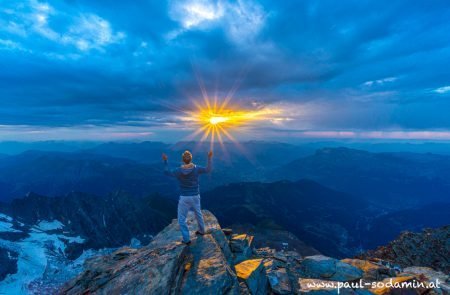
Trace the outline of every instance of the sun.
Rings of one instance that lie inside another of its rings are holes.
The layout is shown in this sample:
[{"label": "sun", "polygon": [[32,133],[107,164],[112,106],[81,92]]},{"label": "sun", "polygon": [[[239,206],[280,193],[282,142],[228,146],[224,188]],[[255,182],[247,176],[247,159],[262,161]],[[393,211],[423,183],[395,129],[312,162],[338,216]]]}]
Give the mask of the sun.
[{"label": "sun", "polygon": [[212,115],[209,119],[210,124],[216,125],[222,123],[223,123],[229,120],[229,117],[221,116]]},{"label": "sun", "polygon": [[281,108],[276,108],[254,102],[248,103],[248,99],[245,107],[236,102],[230,103],[239,86],[240,81],[242,77],[237,80],[227,94],[221,98],[217,95],[217,90],[214,96],[209,96],[203,81],[194,67],[194,73],[198,82],[201,95],[196,97],[190,96],[188,97],[192,104],[191,108],[187,107],[179,108],[169,104],[168,106],[184,115],[179,117],[184,123],[185,128],[195,130],[186,136],[180,141],[196,141],[198,149],[203,142],[209,142],[211,151],[218,142],[226,157],[227,153],[224,142],[227,141],[232,142],[243,154],[247,154],[245,150],[235,138],[233,134],[239,133],[239,137],[247,137],[247,133],[252,132],[252,128],[261,126],[268,123],[279,121],[283,112]]},{"label": "sun", "polygon": [[191,139],[200,136],[199,143],[209,141],[212,150],[215,142],[219,143],[223,150],[225,148],[224,141],[228,140],[236,145],[240,145],[232,134],[254,124],[258,121],[270,120],[280,111],[266,108],[261,108],[254,110],[243,108],[236,104],[232,106],[229,105],[229,99],[224,99],[221,103],[217,98],[213,100],[205,97],[202,104],[197,100],[192,100],[195,107],[194,111],[188,112],[187,120],[194,123],[195,131],[187,137]]}]

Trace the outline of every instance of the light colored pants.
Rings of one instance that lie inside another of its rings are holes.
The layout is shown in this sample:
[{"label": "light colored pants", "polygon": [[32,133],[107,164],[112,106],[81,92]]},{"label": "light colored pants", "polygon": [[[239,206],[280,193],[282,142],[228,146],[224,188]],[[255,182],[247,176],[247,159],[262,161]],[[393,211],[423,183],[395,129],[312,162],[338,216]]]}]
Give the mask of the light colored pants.
[{"label": "light colored pants", "polygon": [[178,220],[184,243],[190,240],[189,230],[186,222],[187,216],[190,210],[193,210],[198,224],[199,232],[204,233],[205,231],[205,227],[203,217],[201,210],[200,201],[200,195],[193,196],[180,196],[178,204]]}]

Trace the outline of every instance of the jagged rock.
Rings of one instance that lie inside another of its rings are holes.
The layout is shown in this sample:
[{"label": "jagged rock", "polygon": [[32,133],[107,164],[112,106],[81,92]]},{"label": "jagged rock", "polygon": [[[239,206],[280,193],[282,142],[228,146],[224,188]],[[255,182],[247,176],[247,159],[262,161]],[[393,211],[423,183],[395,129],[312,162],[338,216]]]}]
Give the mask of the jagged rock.
[{"label": "jagged rock", "polygon": [[353,289],[347,288],[342,288],[338,290],[338,282],[334,281],[330,281],[317,279],[308,279],[300,278],[298,282],[300,287],[299,294],[316,295],[354,295],[357,293]]},{"label": "jagged rock", "polygon": [[390,269],[395,270],[400,272],[401,270],[401,269],[400,265],[397,264],[390,261],[378,258],[369,257],[369,261],[379,265],[384,266]]},{"label": "jagged rock", "polygon": [[239,280],[245,282],[251,294],[266,294],[267,290],[267,278],[263,262],[263,259],[252,259],[241,262],[235,266],[237,276]]},{"label": "jagged rock", "polygon": [[[146,247],[138,249],[123,248],[108,256],[104,256],[90,261],[86,264],[86,270],[76,278],[65,286],[63,293],[72,294],[94,293],[100,294],[211,294],[212,289],[217,294],[239,294],[239,284],[237,278],[224,253],[226,239],[215,217],[208,211],[204,211],[206,229],[211,233],[197,238],[192,235],[192,246],[186,246],[180,242],[181,237],[176,219],[155,237],[153,241]],[[193,231],[195,228],[192,214],[188,219],[188,224]]]},{"label": "jagged rock", "polygon": [[[68,285],[63,292],[67,294],[82,294],[86,293],[113,294],[139,293],[144,294],[163,294],[172,288],[182,272],[187,252],[186,246],[179,244],[170,244],[165,247],[143,249],[125,259],[121,254],[123,250],[116,252],[109,256],[102,257],[90,262],[86,268],[88,269]],[[148,263],[151,263],[151,267],[148,267]]]},{"label": "jagged rock", "polygon": [[408,267],[403,270],[403,273],[398,275],[403,276],[411,275],[418,276],[422,280],[428,283],[434,282],[435,284],[438,280],[440,284],[440,290],[438,289],[432,290],[439,294],[450,294],[450,276],[445,274],[441,272],[436,271],[428,267]]},{"label": "jagged rock", "polygon": [[[298,253],[290,251],[277,252],[269,248],[255,250],[253,258],[235,264],[236,254],[243,258],[251,247],[252,237],[247,235],[234,235],[230,240],[226,237],[217,220],[209,211],[203,211],[207,233],[203,236],[195,236],[194,231],[198,228],[192,214],[187,221],[190,229],[192,242],[190,246],[182,245],[178,222],[174,220],[156,236],[148,246],[139,249],[124,247],[108,255],[87,260],[84,265],[85,271],[64,286],[60,293],[69,294],[198,294],[256,295],[277,294],[316,294],[321,295],[338,294],[338,284],[359,282],[361,278],[363,283],[381,283],[385,285],[369,285],[373,289],[340,288],[339,294],[350,295],[387,295],[391,294],[436,295],[448,295],[448,276],[429,268],[419,267],[406,268],[399,278],[395,276],[394,266],[383,260],[369,261],[354,259],[339,260],[321,255],[309,256],[302,259]],[[419,288],[393,288],[388,285],[390,279],[395,283],[416,281],[430,283],[438,279],[442,281],[443,289]],[[389,279],[379,280],[389,275],[395,277]]]},{"label": "jagged rock", "polygon": [[276,252],[275,250],[268,247],[262,247],[264,248],[253,249],[253,254],[258,257],[265,258],[273,257],[274,256]]},{"label": "jagged rock", "polygon": [[324,279],[328,280],[337,281],[350,281],[357,280],[362,278],[363,272],[359,269],[349,264],[339,261],[339,260],[321,255],[317,255],[313,256],[309,256],[302,260],[301,265],[301,275],[306,278]]},{"label": "jagged rock", "polygon": [[216,230],[212,230],[210,234],[213,236],[216,242],[220,248],[227,261],[231,266],[234,265],[233,261],[234,257],[232,252],[231,251],[230,246],[228,240],[222,231],[215,229]]},{"label": "jagged rock", "polygon": [[239,283],[240,291],[240,295],[251,295],[250,291],[245,282],[244,283],[243,281]]},{"label": "jagged rock", "polygon": [[233,235],[230,241],[230,246],[233,252],[243,252],[247,250],[247,248],[251,247],[251,244],[253,240],[253,236],[252,236],[245,234],[242,234],[238,235]]},{"label": "jagged rock", "polygon": [[395,271],[383,265],[380,265],[366,260],[354,259],[343,259],[342,262],[352,265],[360,269],[364,272],[363,279],[370,281],[382,280],[387,277],[391,277],[395,276]]},{"label": "jagged rock", "polygon": [[182,294],[211,294],[211,290],[215,290],[218,294],[238,294],[239,288],[234,271],[227,262],[225,257],[213,235],[205,235],[205,236],[197,238],[190,247],[191,261],[190,269],[185,273],[186,279],[182,282],[180,290]]},{"label": "jagged rock", "polygon": [[265,268],[271,290],[276,294],[292,294],[292,288],[291,284],[286,268],[278,268],[272,259],[267,259],[264,263]]},{"label": "jagged rock", "polygon": [[298,252],[294,251],[285,251],[284,254],[288,259],[289,260],[294,260],[300,262],[302,259],[302,257]]},{"label": "jagged rock", "polygon": [[233,234],[233,230],[229,228],[223,228],[222,230],[226,236],[231,236]]},{"label": "jagged rock", "polygon": [[234,262],[238,263],[247,259],[251,257],[252,251],[252,246],[253,236],[252,236],[245,234],[241,234],[239,235],[233,235],[230,240],[230,246],[232,251],[235,255]]},{"label": "jagged rock", "polygon": [[278,260],[284,263],[287,263],[288,261],[288,259],[286,255],[282,252],[277,251],[274,255],[274,257],[273,258]]},{"label": "jagged rock", "polygon": [[445,273],[450,273],[450,243],[447,242],[450,240],[450,225],[434,229],[426,229],[420,233],[404,232],[396,239],[391,242],[386,246],[382,246],[373,251],[369,251],[360,255],[362,259],[378,258],[390,261],[398,264],[402,267],[415,266],[419,265],[429,267]]}]

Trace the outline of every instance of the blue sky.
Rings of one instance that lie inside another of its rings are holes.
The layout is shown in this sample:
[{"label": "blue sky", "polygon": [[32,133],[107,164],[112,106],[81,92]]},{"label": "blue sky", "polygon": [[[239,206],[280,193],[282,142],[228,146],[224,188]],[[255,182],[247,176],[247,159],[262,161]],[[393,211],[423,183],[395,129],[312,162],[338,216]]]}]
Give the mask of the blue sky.
[{"label": "blue sky", "polygon": [[326,138],[450,140],[450,4],[446,1],[228,1],[191,0],[169,1],[42,1],[2,1],[0,7],[0,140],[86,139],[105,140],[178,140],[193,129],[180,110],[191,110],[193,100],[201,100],[199,79],[211,96],[225,97],[234,89],[232,103],[248,110],[280,110],[277,115],[261,122],[245,125],[236,137],[263,139]]}]

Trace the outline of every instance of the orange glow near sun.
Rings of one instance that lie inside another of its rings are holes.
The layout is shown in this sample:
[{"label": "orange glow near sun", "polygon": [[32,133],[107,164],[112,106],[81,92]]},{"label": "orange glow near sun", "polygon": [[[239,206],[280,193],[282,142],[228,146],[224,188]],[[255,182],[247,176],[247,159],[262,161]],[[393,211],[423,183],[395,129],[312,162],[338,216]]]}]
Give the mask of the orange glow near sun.
[{"label": "orange glow near sun", "polygon": [[252,132],[252,127],[259,126],[269,123],[275,124],[287,118],[279,117],[285,112],[278,108],[258,105],[253,105],[250,109],[235,103],[230,103],[241,82],[243,73],[239,76],[227,94],[221,100],[215,94],[212,98],[208,94],[203,81],[193,65],[194,74],[198,82],[201,96],[189,97],[193,107],[191,110],[182,109],[172,106],[170,107],[184,114],[180,118],[188,129],[194,128],[193,132],[180,140],[197,141],[197,148],[203,143],[209,141],[210,149],[213,150],[215,143],[219,144],[226,157],[227,153],[224,141],[231,141],[245,156],[251,160],[251,157],[239,143],[232,134],[239,133],[244,136],[246,132]]},{"label": "orange glow near sun", "polygon": [[189,121],[193,122],[198,127],[190,137],[201,136],[200,143],[209,140],[211,149],[216,141],[224,148],[223,141],[228,139],[236,144],[238,144],[232,133],[238,129],[255,123],[256,121],[269,120],[273,119],[274,115],[279,114],[278,110],[273,109],[245,110],[235,106],[233,107],[228,105],[229,100],[225,99],[219,106],[217,100],[211,101],[205,97],[203,106],[196,101],[193,102],[197,109],[188,113]]}]

